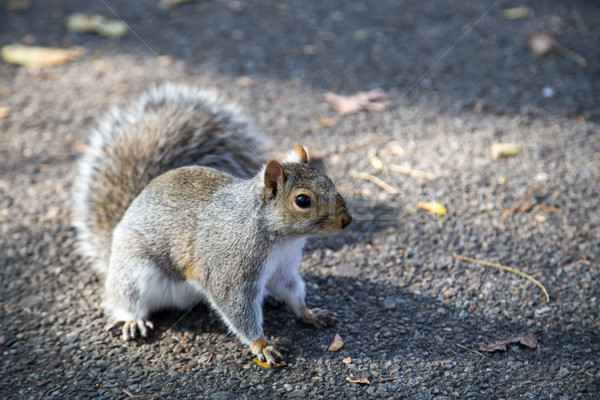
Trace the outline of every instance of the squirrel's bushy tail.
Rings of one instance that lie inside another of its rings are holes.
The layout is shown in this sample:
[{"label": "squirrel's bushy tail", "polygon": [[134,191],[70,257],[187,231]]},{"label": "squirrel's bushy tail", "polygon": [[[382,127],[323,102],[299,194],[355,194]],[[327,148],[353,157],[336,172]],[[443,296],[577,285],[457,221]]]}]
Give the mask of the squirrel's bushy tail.
[{"label": "squirrel's bushy tail", "polygon": [[132,201],[153,178],[171,169],[186,165],[205,165],[245,178],[254,176],[264,161],[265,137],[250,119],[245,118],[236,106],[221,100],[217,94],[210,91],[177,84],[167,84],[151,90],[142,96],[140,100],[128,107],[114,108],[100,120],[90,137],[90,142],[78,164],[78,175],[74,181],[73,221],[78,237],[78,251],[93,264],[98,271],[104,272],[107,268],[113,230]]}]

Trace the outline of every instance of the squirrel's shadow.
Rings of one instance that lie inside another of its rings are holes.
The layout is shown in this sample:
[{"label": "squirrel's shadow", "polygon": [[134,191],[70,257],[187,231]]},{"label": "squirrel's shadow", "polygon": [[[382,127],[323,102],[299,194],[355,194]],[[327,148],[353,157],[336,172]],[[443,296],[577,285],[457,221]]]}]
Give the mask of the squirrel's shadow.
[{"label": "squirrel's shadow", "polygon": [[[336,360],[348,357],[355,359],[367,358],[378,361],[419,357],[437,359],[441,357],[453,357],[463,351],[456,344],[475,349],[478,343],[511,337],[526,332],[528,328],[520,323],[504,318],[493,319],[483,315],[465,314],[464,308],[457,307],[446,301],[415,293],[390,285],[357,279],[316,275],[307,275],[307,305],[333,311],[341,319],[337,326],[319,329],[295,321],[291,310],[286,304],[274,305],[268,301],[264,306],[264,328],[266,336],[283,351],[287,363],[292,364],[301,359],[327,359]],[[201,337],[205,334],[216,334],[233,343],[237,341],[207,304],[201,303],[186,312],[163,311],[152,316],[157,327],[148,340],[153,343],[163,340],[167,331],[189,332]],[[544,356],[541,352],[516,350],[511,352],[511,357],[529,360]],[[338,352],[329,352],[328,348],[337,332],[344,339],[344,347]],[[239,343],[237,354],[246,351],[245,346]],[[212,349],[197,349],[201,353]],[[204,346],[203,342],[198,342],[197,346]]]}]

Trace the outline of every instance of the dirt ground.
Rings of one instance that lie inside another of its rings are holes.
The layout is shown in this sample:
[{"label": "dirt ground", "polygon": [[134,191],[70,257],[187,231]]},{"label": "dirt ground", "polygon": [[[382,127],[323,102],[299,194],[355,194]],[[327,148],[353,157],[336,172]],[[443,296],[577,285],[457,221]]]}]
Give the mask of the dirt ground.
[{"label": "dirt ground", "polygon": [[[80,46],[86,52],[74,61],[55,67],[36,68],[0,63],[0,397],[8,399],[260,399],[265,398],[550,399],[600,399],[600,67],[600,9],[596,1],[486,0],[464,2],[428,1],[283,1],[209,0],[164,7],[157,0],[101,1],[52,0],[24,2],[1,0],[0,5],[0,43],[63,47]],[[70,224],[70,193],[78,158],[97,117],[112,106],[130,102],[151,85],[169,81],[212,87],[243,106],[272,139],[274,153],[287,151],[297,142],[303,143],[331,177],[350,204],[357,221],[341,234],[308,242],[302,266],[310,305],[334,310],[342,321],[337,327],[318,330],[295,323],[288,307],[265,305],[265,333],[285,351],[286,367],[268,370],[253,362],[250,352],[231,335],[204,304],[186,312],[162,312],[153,318],[156,328],[149,339],[124,344],[103,332],[108,321],[101,308],[102,281],[74,252],[74,231]],[[346,95],[378,88],[389,94],[392,105],[386,112],[366,111],[342,117],[323,100],[326,91]],[[116,39],[68,31],[64,19],[75,12],[96,13],[127,22],[130,32]],[[508,351],[485,352],[479,346],[532,332],[537,339],[537,347],[509,346]],[[453,253],[509,266],[536,278],[548,291],[549,302],[539,287],[515,273],[457,260]],[[527,42],[535,33],[551,33],[562,47],[544,56],[534,55]],[[495,142],[518,142],[523,149],[513,157],[491,160],[489,147]],[[400,192],[395,195],[357,176],[356,172],[376,176]],[[444,204],[448,212],[442,216],[416,207],[425,200]],[[394,164],[436,175],[432,180],[395,171]],[[526,6],[525,18],[506,19],[505,9]],[[337,332],[346,342],[337,353],[326,350]],[[584,57],[587,67],[564,55],[563,47]],[[376,154],[388,170],[377,170],[370,162]],[[347,377],[366,378],[371,384],[352,383]]]}]

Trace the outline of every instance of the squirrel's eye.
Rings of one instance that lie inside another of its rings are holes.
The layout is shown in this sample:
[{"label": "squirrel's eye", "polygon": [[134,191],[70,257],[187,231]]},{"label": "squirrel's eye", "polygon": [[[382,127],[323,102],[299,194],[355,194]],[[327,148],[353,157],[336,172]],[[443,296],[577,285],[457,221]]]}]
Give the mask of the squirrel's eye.
[{"label": "squirrel's eye", "polygon": [[311,204],[311,200],[310,197],[304,194],[300,194],[295,197],[295,203],[299,208],[306,209],[304,208],[309,208]]}]

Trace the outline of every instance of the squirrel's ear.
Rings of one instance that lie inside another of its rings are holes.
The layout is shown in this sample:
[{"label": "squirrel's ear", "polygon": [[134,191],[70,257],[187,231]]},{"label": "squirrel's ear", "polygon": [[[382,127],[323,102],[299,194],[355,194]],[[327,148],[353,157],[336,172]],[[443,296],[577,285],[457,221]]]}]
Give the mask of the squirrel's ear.
[{"label": "squirrel's ear", "polygon": [[298,144],[297,144],[294,150],[295,153],[298,157],[301,162],[307,164],[311,161],[310,160],[308,153],[304,147]]},{"label": "squirrel's ear", "polygon": [[266,165],[264,174],[264,178],[265,190],[268,200],[272,200],[276,197],[279,183],[283,183],[285,180],[285,173],[280,163],[274,160],[270,160]]}]

